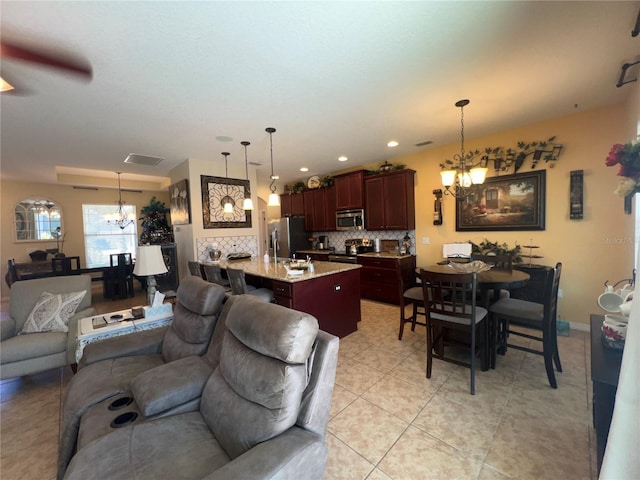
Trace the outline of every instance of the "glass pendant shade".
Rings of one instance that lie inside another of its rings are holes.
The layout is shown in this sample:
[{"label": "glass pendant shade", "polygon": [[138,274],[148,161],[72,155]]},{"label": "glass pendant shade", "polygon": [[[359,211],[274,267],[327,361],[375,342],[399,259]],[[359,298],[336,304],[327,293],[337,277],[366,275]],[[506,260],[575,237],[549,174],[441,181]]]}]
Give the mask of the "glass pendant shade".
[{"label": "glass pendant shade", "polygon": [[228,201],[224,203],[223,210],[224,213],[233,213],[233,205],[231,204],[232,203]]},{"label": "glass pendant shade", "polygon": [[449,187],[453,186],[457,172],[454,170],[447,170],[445,171],[441,171],[441,178],[443,186],[448,187]]},{"label": "glass pendant shade", "polygon": [[484,183],[488,169],[484,167],[475,167],[470,170],[471,182],[476,185]]},{"label": "glass pendant shade", "polygon": [[243,209],[246,210],[253,210],[253,203],[251,198],[245,198],[243,202]]},{"label": "glass pendant shade", "polygon": [[243,210],[248,211],[253,210],[253,203],[251,197],[250,188],[250,184],[248,174],[247,146],[251,143],[247,141],[242,141],[240,144],[244,146],[245,160],[245,169],[246,179],[249,184],[249,188],[245,189],[245,197],[243,201]]},{"label": "glass pendant shade", "polygon": [[280,198],[278,194],[274,192],[273,192],[269,195],[268,200],[268,206],[280,206]]}]

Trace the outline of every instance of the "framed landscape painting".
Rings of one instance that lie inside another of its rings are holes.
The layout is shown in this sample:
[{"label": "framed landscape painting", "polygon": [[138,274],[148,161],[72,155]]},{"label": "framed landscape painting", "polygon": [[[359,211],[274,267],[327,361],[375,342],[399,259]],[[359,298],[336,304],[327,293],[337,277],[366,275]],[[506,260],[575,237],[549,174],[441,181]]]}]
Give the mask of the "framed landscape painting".
[{"label": "framed landscape painting", "polygon": [[456,201],[456,231],[496,231],[545,230],[545,197],[546,169],[532,172],[486,178],[483,184],[470,186],[471,195]]}]

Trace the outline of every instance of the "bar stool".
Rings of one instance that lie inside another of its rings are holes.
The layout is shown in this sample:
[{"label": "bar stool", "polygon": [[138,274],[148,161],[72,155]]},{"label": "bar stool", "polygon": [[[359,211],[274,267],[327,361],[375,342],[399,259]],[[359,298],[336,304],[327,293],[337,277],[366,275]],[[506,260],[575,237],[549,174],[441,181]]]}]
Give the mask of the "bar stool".
[{"label": "bar stool", "polygon": [[255,288],[251,290],[247,288],[244,270],[240,269],[227,268],[227,274],[229,278],[232,294],[237,295],[246,294],[259,297],[269,303],[273,302],[273,291],[265,288]]},{"label": "bar stool", "polygon": [[225,287],[225,291],[231,291],[230,283],[228,279],[222,277],[222,273],[220,265],[203,265],[202,268],[204,272],[205,280],[212,283],[215,283],[224,287]]}]

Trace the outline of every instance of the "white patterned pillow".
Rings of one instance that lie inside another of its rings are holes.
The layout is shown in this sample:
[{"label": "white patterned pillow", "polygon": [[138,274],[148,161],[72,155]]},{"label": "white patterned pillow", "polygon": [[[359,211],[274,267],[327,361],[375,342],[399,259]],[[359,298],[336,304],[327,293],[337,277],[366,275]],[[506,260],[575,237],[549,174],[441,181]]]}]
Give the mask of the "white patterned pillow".
[{"label": "white patterned pillow", "polygon": [[20,333],[57,332],[68,332],[68,322],[70,317],[73,316],[78,306],[86,294],[86,291],[79,292],[55,294],[47,292],[43,292],[27,319]]}]

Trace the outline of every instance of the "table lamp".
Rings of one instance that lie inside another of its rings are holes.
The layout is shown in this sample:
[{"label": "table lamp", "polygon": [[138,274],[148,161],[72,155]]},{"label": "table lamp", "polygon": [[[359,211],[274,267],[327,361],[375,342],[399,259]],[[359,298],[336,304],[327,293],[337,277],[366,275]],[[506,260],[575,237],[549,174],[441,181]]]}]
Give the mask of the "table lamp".
[{"label": "table lamp", "polygon": [[154,275],[167,273],[168,271],[164,262],[160,245],[144,245],[138,247],[136,260],[133,274],[137,276],[143,276],[147,277],[147,303],[151,306],[157,290],[157,286]]}]

